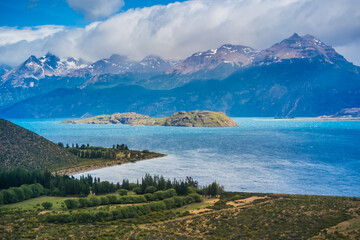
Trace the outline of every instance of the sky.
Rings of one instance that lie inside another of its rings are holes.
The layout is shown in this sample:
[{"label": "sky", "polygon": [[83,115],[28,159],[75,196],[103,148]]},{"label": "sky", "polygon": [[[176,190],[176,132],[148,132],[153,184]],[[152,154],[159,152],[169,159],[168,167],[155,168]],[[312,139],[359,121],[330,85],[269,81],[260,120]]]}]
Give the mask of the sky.
[{"label": "sky", "polygon": [[92,61],[109,56],[115,53],[128,56],[136,61],[148,55],[158,55],[164,58],[173,59],[185,58],[196,52],[216,48],[224,44],[236,44],[249,46],[259,50],[267,48],[296,32],[301,35],[311,34],[327,44],[332,46],[349,61],[360,66],[360,0],[193,0],[183,1],[161,0],[14,0],[8,1],[0,0],[0,62],[12,66],[18,65],[32,55],[39,57],[49,52],[62,57],[74,57]]}]

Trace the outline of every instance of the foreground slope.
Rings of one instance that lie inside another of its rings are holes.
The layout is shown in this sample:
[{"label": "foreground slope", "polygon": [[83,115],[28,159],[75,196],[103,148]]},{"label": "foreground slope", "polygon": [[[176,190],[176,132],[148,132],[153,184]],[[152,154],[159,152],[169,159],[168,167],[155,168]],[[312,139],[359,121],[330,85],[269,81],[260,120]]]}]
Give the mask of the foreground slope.
[{"label": "foreground slope", "polygon": [[77,164],[80,160],[74,155],[62,148],[42,137],[32,132],[10,122],[2,119],[0,119],[0,168],[11,169],[17,167],[23,167],[27,169],[55,169],[67,165]]}]

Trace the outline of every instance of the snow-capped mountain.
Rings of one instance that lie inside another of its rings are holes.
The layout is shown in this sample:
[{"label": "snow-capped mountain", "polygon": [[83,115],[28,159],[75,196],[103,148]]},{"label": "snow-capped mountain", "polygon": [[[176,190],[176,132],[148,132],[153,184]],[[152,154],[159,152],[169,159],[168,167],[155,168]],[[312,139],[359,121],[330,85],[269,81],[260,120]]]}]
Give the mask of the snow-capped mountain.
[{"label": "snow-capped mountain", "polygon": [[280,62],[287,59],[308,59],[312,60],[316,59],[321,61],[325,61],[331,63],[336,63],[347,62],[345,58],[336,52],[332,47],[327,45],[314,37],[310,35],[300,36],[296,33],[290,37],[284,40],[279,43],[277,43],[271,47],[260,52],[256,59],[256,63],[269,63]]},{"label": "snow-capped mountain", "polygon": [[182,62],[172,68],[167,72],[171,73],[186,74],[191,74],[200,71],[208,71],[214,69],[222,64],[229,64],[232,66],[236,66],[240,67],[242,66],[246,66],[252,63],[259,51],[255,50],[250,47],[238,45],[234,45],[226,44],[217,49],[213,49],[203,52],[198,52],[187,58]]},{"label": "snow-capped mountain", "polygon": [[[1,76],[1,82],[11,82],[11,86],[18,87],[23,86],[24,81],[22,80],[32,78],[30,79],[38,80],[50,76],[64,76],[78,69],[86,67],[86,63],[82,60],[77,60],[73,58],[69,58],[61,59],[52,54],[48,53],[48,54],[42,57],[38,58],[32,55],[25,62],[18,66],[12,69]],[[34,87],[33,83],[28,87]]]},{"label": "snow-capped mountain", "polygon": [[95,62],[95,63],[90,64],[86,69],[93,75],[107,74],[109,73],[114,74],[118,74],[122,73],[129,72],[132,66],[136,64],[136,62],[132,60],[125,56],[122,56],[117,54],[113,54],[110,58],[105,58]]},{"label": "snow-capped mountain", "polygon": [[165,60],[158,56],[151,55],[146,57],[145,58],[136,64],[131,68],[131,72],[165,72],[173,66],[172,62]]}]

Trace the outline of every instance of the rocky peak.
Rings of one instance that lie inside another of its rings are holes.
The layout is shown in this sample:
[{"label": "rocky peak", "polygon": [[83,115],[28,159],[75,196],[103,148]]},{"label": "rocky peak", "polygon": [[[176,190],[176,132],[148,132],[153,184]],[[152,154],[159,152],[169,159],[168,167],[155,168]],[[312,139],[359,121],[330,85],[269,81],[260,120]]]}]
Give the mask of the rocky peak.
[{"label": "rocky peak", "polygon": [[169,72],[171,73],[188,74],[194,73],[201,70],[205,70],[206,71],[211,70],[217,67],[221,64],[230,64],[233,66],[245,66],[251,64],[254,58],[259,52],[247,46],[226,44],[216,49],[211,49],[207,51],[203,52],[198,52],[187,58],[182,62],[176,66],[172,68]]},{"label": "rocky peak", "polygon": [[172,66],[170,62],[168,61],[163,60],[161,57],[153,55],[149,55],[136,64],[132,67],[131,71],[136,72],[165,72]]},{"label": "rocky peak", "polygon": [[265,63],[280,62],[286,59],[306,59],[324,61],[332,63],[346,62],[345,58],[336,52],[332,47],[327,45],[309,34],[304,36],[300,36],[295,32],[291,37],[285,39],[279,43],[277,43],[271,47],[262,51],[257,58],[255,62],[261,63]]}]

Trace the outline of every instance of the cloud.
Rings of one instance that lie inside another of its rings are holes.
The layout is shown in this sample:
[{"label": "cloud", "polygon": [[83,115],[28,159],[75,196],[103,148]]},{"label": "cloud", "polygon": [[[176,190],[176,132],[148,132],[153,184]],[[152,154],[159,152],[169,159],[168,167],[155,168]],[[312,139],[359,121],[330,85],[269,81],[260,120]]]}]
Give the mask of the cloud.
[{"label": "cloud", "polygon": [[12,44],[16,43],[20,41],[33,41],[37,39],[43,39],[56,33],[64,30],[65,28],[64,26],[44,25],[45,26],[27,27],[22,28],[12,27],[13,28],[7,27],[0,27],[0,45]]},{"label": "cloud", "polygon": [[91,20],[95,20],[111,16],[114,13],[120,10],[124,5],[124,1],[122,0],[67,0],[68,3],[71,8],[80,13],[85,15],[86,17],[87,18]]},{"label": "cloud", "polygon": [[238,0],[210,1],[193,0],[180,3],[173,3],[165,6],[159,5],[153,7],[133,9],[115,15],[106,20],[93,23],[83,28],[68,28],[53,32],[49,31],[48,36],[39,37],[34,40],[26,39],[20,43],[21,35],[14,35],[15,43],[0,46],[0,62],[9,63],[22,62],[28,53],[45,54],[48,50],[62,57],[69,56],[80,57],[91,60],[107,57],[114,53],[126,55],[134,59],[139,59],[151,54],[159,55],[165,58],[184,58],[195,52],[217,47],[226,43],[247,45],[259,49],[264,49],[296,32],[301,35],[308,33],[333,46],[348,58],[360,65],[360,1],[356,0],[254,0]]}]

